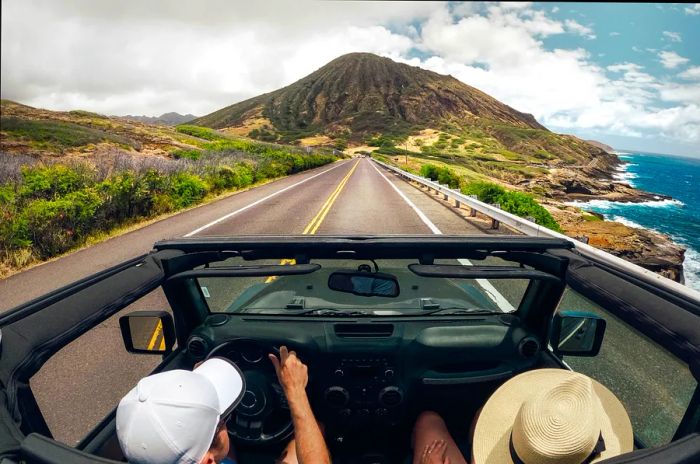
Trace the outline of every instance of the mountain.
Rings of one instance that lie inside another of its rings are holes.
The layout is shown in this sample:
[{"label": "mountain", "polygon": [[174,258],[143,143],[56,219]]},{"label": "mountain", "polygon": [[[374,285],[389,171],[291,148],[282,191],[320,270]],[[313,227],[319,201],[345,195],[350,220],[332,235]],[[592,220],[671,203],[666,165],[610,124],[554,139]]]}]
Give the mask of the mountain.
[{"label": "mountain", "polygon": [[189,114],[182,115],[175,112],[168,112],[156,117],[128,115],[116,117],[121,119],[137,121],[150,124],[157,124],[173,126],[189,122],[197,118],[195,115]]},{"label": "mountain", "polygon": [[484,93],[454,78],[397,62],[368,53],[351,53],[337,58],[311,74],[284,88],[237,103],[192,121],[193,124],[208,126],[216,129],[243,125],[252,119],[264,119],[277,130],[305,133],[323,132],[332,134],[348,130],[355,134],[428,127],[445,121],[466,122],[479,118],[523,128],[544,129],[532,115],[520,112]]},{"label": "mountain", "polygon": [[614,153],[615,149],[612,147],[608,145],[598,141],[592,140],[586,140],[586,142],[609,153]]}]

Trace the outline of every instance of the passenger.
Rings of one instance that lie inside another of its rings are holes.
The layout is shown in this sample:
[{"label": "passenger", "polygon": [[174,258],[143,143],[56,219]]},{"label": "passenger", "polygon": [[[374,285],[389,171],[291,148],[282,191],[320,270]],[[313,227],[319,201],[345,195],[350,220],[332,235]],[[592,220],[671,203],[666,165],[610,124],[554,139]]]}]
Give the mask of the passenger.
[{"label": "passenger", "polygon": [[[210,358],[192,371],[174,370],[155,374],[142,379],[119,403],[116,418],[118,439],[125,457],[131,464],[221,464],[230,453],[229,438],[225,423],[245,392],[245,380],[237,366],[223,358]],[[232,455],[227,462],[236,462]]]},{"label": "passenger", "polygon": [[283,388],[289,405],[294,427],[294,437],[283,452],[277,462],[284,464],[295,464],[299,462],[306,464],[330,464],[331,460],[321,429],[312,412],[306,392],[306,387],[308,380],[308,373],[307,366],[301,362],[294,351],[290,351],[283,345],[280,349],[280,359],[271,353],[269,357],[274,367],[281,385]]},{"label": "passenger", "polygon": [[[512,378],[495,391],[475,418],[470,435],[472,445],[471,457],[472,464],[587,464],[629,452],[633,450],[633,435],[631,423],[624,406],[606,387],[585,375],[561,369],[539,369],[524,373]],[[459,464],[467,462],[448,430],[442,418],[435,411],[421,413],[414,427],[414,464]]]}]

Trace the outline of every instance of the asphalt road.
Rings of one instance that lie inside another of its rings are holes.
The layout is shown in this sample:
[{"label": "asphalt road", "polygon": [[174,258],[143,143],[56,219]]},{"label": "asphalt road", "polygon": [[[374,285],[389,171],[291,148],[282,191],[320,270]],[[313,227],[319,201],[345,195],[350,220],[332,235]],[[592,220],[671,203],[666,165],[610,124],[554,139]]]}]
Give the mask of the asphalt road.
[{"label": "asphalt road", "polygon": [[[0,312],[118,263],[149,251],[157,240],[189,235],[330,234],[481,234],[486,231],[485,222],[471,223],[464,219],[466,211],[457,212],[448,203],[413,186],[380,168],[368,159],[352,159],[339,162],[272,182],[184,212],[13,276],[0,282]],[[46,421],[56,438],[74,445],[117,404],[120,398],[158,363],[159,356],[131,355],[124,351],[117,318],[128,311],[166,309],[168,305],[161,291],[154,291],[69,345],[48,361],[31,380],[31,385]]]}]

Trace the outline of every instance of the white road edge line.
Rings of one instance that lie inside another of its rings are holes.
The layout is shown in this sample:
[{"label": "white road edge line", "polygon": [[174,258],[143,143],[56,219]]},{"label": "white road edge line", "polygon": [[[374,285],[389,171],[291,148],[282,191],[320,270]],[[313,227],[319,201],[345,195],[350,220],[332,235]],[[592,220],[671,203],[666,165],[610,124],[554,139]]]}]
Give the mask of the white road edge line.
[{"label": "white road edge line", "polygon": [[[372,167],[378,172],[401,197],[417,214],[422,221],[427,225],[434,234],[439,235],[443,235],[440,230],[407,196],[376,167],[375,163],[371,162]],[[475,279],[481,285],[487,295],[497,304],[499,308],[505,311],[515,311],[515,309],[501,293],[486,279]],[[466,266],[474,265],[467,259],[458,259],[459,263]]]},{"label": "white road edge line", "polygon": [[210,227],[226,220],[233,216],[238,214],[255,206],[288,190],[293,188],[330,171],[346,164],[348,162],[343,162],[326,170],[277,191],[269,195],[221,217],[184,235],[184,237],[189,237],[201,232]]}]

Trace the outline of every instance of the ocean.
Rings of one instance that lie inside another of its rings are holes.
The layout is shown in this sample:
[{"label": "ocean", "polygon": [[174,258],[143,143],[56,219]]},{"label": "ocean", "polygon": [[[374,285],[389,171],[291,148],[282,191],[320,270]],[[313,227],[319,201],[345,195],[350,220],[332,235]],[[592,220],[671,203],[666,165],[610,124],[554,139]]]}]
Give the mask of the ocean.
[{"label": "ocean", "polygon": [[597,200],[584,203],[576,202],[577,206],[603,214],[606,219],[617,221],[632,227],[640,227],[654,230],[669,235],[673,241],[686,248],[684,267],[685,285],[700,291],[700,158],[691,158],[649,153],[631,152],[618,152],[618,156],[624,163],[615,175],[617,181],[627,183],[637,188],[650,192],[671,196],[673,200],[663,200],[640,203],[626,203]]}]

